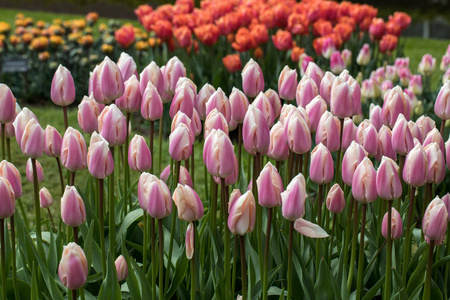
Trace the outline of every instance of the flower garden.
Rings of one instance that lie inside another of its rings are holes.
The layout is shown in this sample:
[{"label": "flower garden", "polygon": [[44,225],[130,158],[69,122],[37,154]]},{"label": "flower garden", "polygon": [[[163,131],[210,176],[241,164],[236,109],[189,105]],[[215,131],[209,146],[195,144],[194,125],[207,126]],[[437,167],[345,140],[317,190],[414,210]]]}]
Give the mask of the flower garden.
[{"label": "flower garden", "polygon": [[321,1],[203,0],[197,8],[192,0],[182,0],[156,7],[141,4],[135,11],[138,22],[103,21],[95,12],[79,18],[45,21],[18,14],[12,23],[0,20],[0,120],[1,142],[0,187],[1,299],[427,299],[449,299],[450,233],[450,187],[450,117],[450,43],[443,43],[441,58],[424,52],[416,66],[405,56],[407,39],[401,34],[411,23],[410,15],[397,11],[386,19],[378,17],[377,7],[347,2]]}]

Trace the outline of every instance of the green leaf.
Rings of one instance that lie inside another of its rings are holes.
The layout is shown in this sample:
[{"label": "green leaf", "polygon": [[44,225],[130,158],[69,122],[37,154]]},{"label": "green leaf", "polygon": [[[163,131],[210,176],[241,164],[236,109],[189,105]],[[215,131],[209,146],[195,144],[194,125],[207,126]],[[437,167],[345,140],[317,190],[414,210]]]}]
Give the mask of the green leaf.
[{"label": "green leaf", "polygon": [[335,293],[332,288],[333,284],[332,282],[333,280],[331,275],[330,270],[326,262],[323,259],[320,261],[318,275],[316,282],[314,286],[314,292],[316,296],[320,295],[320,299],[336,299],[337,296],[339,296],[339,293],[335,294]]},{"label": "green leaf", "polygon": [[168,291],[167,292],[165,296],[165,299],[169,299],[173,296],[181,282],[184,280],[188,269],[189,261],[186,256],[187,255],[181,254],[178,258],[175,269],[175,272],[172,278],[172,281]]},{"label": "green leaf", "polygon": [[432,267],[433,271],[434,272],[437,268],[441,268],[440,267],[445,265],[446,264],[450,261],[450,255],[444,257],[439,259],[438,261],[434,263]]},{"label": "green leaf", "polygon": [[370,300],[374,298],[378,291],[383,285],[385,280],[385,275],[383,275],[375,285],[366,293],[362,299],[363,300]]},{"label": "green leaf", "polygon": [[122,223],[118,231],[116,236],[117,242],[118,245],[122,244],[122,241],[126,239],[127,235],[127,234],[132,227],[132,225],[134,225],[139,221],[141,221],[143,214],[143,210],[139,208],[137,209],[132,211],[127,214]]},{"label": "green leaf", "polygon": [[122,252],[126,261],[127,265],[129,269],[128,275],[126,280],[132,299],[140,300],[141,298],[140,290],[138,281],[135,274],[133,266],[132,266],[128,252],[124,245],[122,247]]},{"label": "green leaf", "polygon": [[98,299],[106,300],[113,299],[120,299],[122,298],[119,284],[117,278],[117,273],[115,265],[112,256],[111,251],[108,254],[108,261],[106,278],[104,280],[101,286],[99,294]]},{"label": "green leaf", "polygon": [[39,296],[39,289],[37,283],[37,269],[35,265],[33,263],[32,272],[32,276],[31,293],[31,298],[29,298],[33,300],[37,300],[39,299],[38,294]]},{"label": "green leaf", "polygon": [[427,261],[427,255],[423,255],[421,260],[409,279],[406,290],[407,290],[408,295],[411,296],[413,291],[415,290],[417,286],[422,285],[423,283]]},{"label": "green leaf", "polygon": [[141,292],[142,298],[146,299],[150,294],[151,296],[151,289],[149,283],[146,278],[144,273],[140,267],[138,265],[134,259],[130,259],[132,267],[132,268],[138,275],[140,281],[140,285],[142,289]]}]

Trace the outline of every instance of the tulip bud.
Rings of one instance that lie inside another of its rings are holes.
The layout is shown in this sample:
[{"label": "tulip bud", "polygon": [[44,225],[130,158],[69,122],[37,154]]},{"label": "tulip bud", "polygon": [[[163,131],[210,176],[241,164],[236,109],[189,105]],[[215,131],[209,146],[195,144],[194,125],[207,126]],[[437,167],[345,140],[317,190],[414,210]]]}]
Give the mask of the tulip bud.
[{"label": "tulip bud", "polygon": [[160,119],[163,114],[163,104],[160,96],[155,86],[150,82],[149,82],[145,90],[144,89],[141,105],[141,114],[143,118],[150,121],[154,121]]},{"label": "tulip bud", "polygon": [[390,129],[385,125],[383,125],[380,129],[378,135],[378,142],[376,158],[380,162],[383,156],[390,157],[393,161],[397,159],[397,155],[395,151],[393,150],[392,145],[392,133]]},{"label": "tulip bud", "polygon": [[215,107],[208,115],[205,121],[204,125],[205,125],[204,135],[205,139],[213,129],[217,129],[216,130],[220,129],[221,130],[227,135],[229,134],[229,129],[228,124],[225,118],[222,113],[220,113]]},{"label": "tulip bud", "polygon": [[396,81],[398,80],[397,67],[395,66],[387,65],[385,69],[385,76],[386,80],[391,82]]},{"label": "tulip bud", "polygon": [[268,99],[264,93],[260,92],[253,102],[252,104],[255,108],[259,109],[262,113],[267,122],[267,123],[270,128],[274,124],[275,118],[275,114],[272,106]]},{"label": "tulip bud", "polygon": [[437,184],[441,183],[444,179],[445,175],[445,163],[444,154],[439,147],[438,143],[433,142],[425,146],[424,150],[427,156],[428,164],[427,176],[426,183],[430,183]]},{"label": "tulip bud", "polygon": [[353,141],[347,149],[343,157],[342,166],[342,179],[345,184],[352,187],[352,182],[354,175],[354,173],[357,167],[367,155],[367,153],[362,146]]},{"label": "tulip bud", "polygon": [[170,134],[169,139],[169,152],[171,157],[176,161],[185,160],[191,156],[192,150],[193,145],[191,141],[191,130],[185,123],[180,123],[174,131]]},{"label": "tulip bud", "polygon": [[417,139],[421,144],[423,142],[422,133],[419,127],[415,122],[411,121],[408,122],[408,127],[411,133],[413,139]]},{"label": "tulip bud", "polygon": [[42,156],[44,151],[44,131],[35,118],[31,118],[28,122],[24,129],[20,144],[21,149],[24,155],[33,158],[37,158]]},{"label": "tulip bud", "polygon": [[430,75],[434,72],[436,65],[436,59],[429,54],[425,54],[422,58],[422,59],[418,66],[418,71],[420,74],[429,76]]},{"label": "tulip bud", "polygon": [[127,128],[126,119],[122,112],[120,111],[116,105],[112,104],[104,108],[98,118],[98,122],[99,134],[103,136],[108,142],[110,147],[124,144],[125,142],[127,131],[126,133]]},{"label": "tulip bud", "polygon": [[282,203],[282,211],[283,217],[290,221],[294,221],[299,218],[303,217],[305,213],[305,201],[307,197],[306,188],[306,182],[303,174],[299,173],[296,177],[294,177],[287,187],[285,191],[281,193]]},{"label": "tulip bud", "polygon": [[347,149],[354,140],[355,142],[357,127],[354,123],[352,119],[353,118],[345,118],[344,120],[344,124],[342,134],[342,139],[341,137],[342,143],[340,149],[343,152],[347,150]]},{"label": "tulip bud", "polygon": [[369,112],[370,116],[369,119],[371,122],[375,127],[377,131],[379,131],[383,124],[381,118],[381,107],[378,105],[374,105],[373,102],[370,106]]},{"label": "tulip bud", "polygon": [[381,84],[381,95],[385,95],[385,93],[389,90],[393,88],[393,81],[389,80],[384,80]]},{"label": "tulip bud", "polygon": [[334,79],[337,77],[332,73],[327,71],[323,77],[323,78],[320,83],[320,94],[327,104],[328,105],[330,104],[331,90],[333,85]]},{"label": "tulip bud", "polygon": [[134,75],[137,77],[138,76],[136,63],[135,62],[131,56],[124,52],[122,52],[117,63],[117,67],[118,67],[122,76],[123,81],[125,82]]},{"label": "tulip bud", "polygon": [[243,89],[244,93],[249,97],[253,98],[257,96],[260,91],[261,93],[264,89],[264,80],[263,73],[260,67],[257,62],[252,59],[247,63],[241,73],[242,77],[242,81]]},{"label": "tulip bud", "polygon": [[280,98],[281,98],[287,101],[292,101],[295,97],[296,90],[297,86],[297,74],[296,70],[291,69],[287,66],[285,66],[281,72],[279,76],[278,83],[278,93],[280,94]]},{"label": "tulip bud", "polygon": [[[195,108],[200,116],[201,120],[204,120],[206,116],[206,103],[214,92],[216,91],[214,87],[210,84],[206,83],[200,90],[197,95],[195,101]],[[235,88],[233,88],[233,90],[231,94],[229,99],[231,106],[233,105],[232,102],[232,97],[235,90]],[[242,112],[242,120],[245,113],[246,109]],[[233,108],[232,106],[231,109],[231,113],[233,116]],[[236,89],[238,91],[244,96],[245,96],[243,93]],[[239,110],[241,107],[237,110],[237,112],[241,112]],[[247,107],[248,105],[248,99],[247,101]]]},{"label": "tulip bud", "polygon": [[125,280],[128,274],[128,268],[127,263],[123,255],[120,255],[115,261],[115,265],[117,274],[117,278],[119,282]]},{"label": "tulip bud", "polygon": [[53,203],[53,199],[50,193],[47,188],[43,187],[40,191],[39,193],[40,203],[40,207],[45,209],[46,208],[50,207]]},{"label": "tulip bud", "polygon": [[305,108],[318,94],[319,96],[319,90],[315,82],[312,78],[310,78],[305,75],[300,81],[297,87],[296,94],[296,101],[297,105],[302,107]]},{"label": "tulip bud", "polygon": [[158,67],[154,61],[152,61],[149,65],[148,64],[140,74],[139,79],[140,77],[140,90],[142,95],[143,95],[146,88],[147,88],[149,81],[155,87],[159,95],[161,95],[164,91],[164,78],[160,68]]},{"label": "tulip bud", "polygon": [[22,111],[19,112],[13,122],[13,124],[16,140],[20,148],[22,141],[22,137],[24,134],[25,129],[28,123],[31,119],[34,119],[39,123],[36,117],[32,111],[31,111],[26,107],[24,107]]},{"label": "tulip bud", "polygon": [[376,130],[372,123],[368,120],[364,120],[358,127],[355,138],[356,142],[363,146],[365,150],[370,154],[368,155],[376,155],[377,151],[378,141],[378,135]]},{"label": "tulip bud", "polygon": [[331,54],[330,61],[330,69],[334,74],[338,74],[342,72],[345,68],[345,63],[343,60],[339,51],[335,51]]},{"label": "tulip bud", "polygon": [[410,115],[410,111],[409,96],[405,93],[402,90],[399,86],[397,86],[390,90],[385,93],[381,116],[384,124],[389,125],[387,126],[393,127],[399,115],[402,114],[404,115],[407,121],[408,121]]},{"label": "tulip bud", "polygon": [[348,83],[338,76],[334,81],[331,89],[330,100],[330,105],[331,113],[339,118],[343,118],[352,116],[354,111],[353,100],[352,96],[353,90]]},{"label": "tulip bud", "polygon": [[372,163],[369,158],[365,157],[358,166],[355,171],[353,176],[352,183],[352,192],[354,199],[362,203],[367,204],[373,202],[377,199],[378,195],[377,192],[376,175],[377,175]]},{"label": "tulip bud", "polygon": [[324,73],[320,67],[312,61],[310,61],[307,65],[306,69],[303,75],[301,76],[306,76],[310,78],[315,82],[317,87],[319,87],[322,80],[324,76]]},{"label": "tulip bud", "polygon": [[[33,183],[33,173],[32,160],[30,157],[27,161],[26,170],[26,174],[27,180],[31,183]],[[37,174],[38,182],[42,182],[44,179],[44,174],[43,169],[40,163],[36,160],[36,170]]]},{"label": "tulip bud", "polygon": [[144,138],[139,135],[135,135],[130,142],[129,146],[128,155],[128,163],[131,169],[137,172],[144,172],[150,170],[152,165],[152,159],[150,151],[148,147]]},{"label": "tulip bud", "polygon": [[83,169],[87,166],[87,152],[86,143],[83,137],[80,132],[70,126],[66,131],[63,137],[61,151],[61,162],[63,166],[72,172]]},{"label": "tulip bud", "polygon": [[102,136],[95,132],[91,136],[89,149],[87,155],[87,163],[89,172],[96,178],[100,179],[104,179],[112,173],[114,169],[114,163],[112,155],[107,142]]},{"label": "tulip bud", "polygon": [[377,192],[380,197],[385,200],[394,200],[400,197],[402,193],[402,187],[400,179],[398,173],[398,165],[391,159],[385,156],[383,156],[382,160],[377,172],[376,177],[376,184]]},{"label": "tulip bud", "polygon": [[124,92],[122,96],[116,100],[115,104],[116,104],[118,108],[127,113],[131,113],[139,111],[141,106],[142,96],[140,90],[139,82],[135,75],[132,75],[124,84]]},{"label": "tulip bud", "polygon": [[185,240],[186,246],[186,256],[189,260],[193,258],[194,254],[195,244],[195,231],[194,224],[191,222],[190,222],[187,228]]},{"label": "tulip bud", "polygon": [[174,117],[178,111],[182,111],[184,113],[190,118],[192,117],[194,106],[195,94],[188,84],[184,83],[176,92],[172,101],[169,112],[170,117],[174,119]]},{"label": "tulip bud", "polygon": [[410,79],[408,89],[412,91],[414,94],[418,96],[422,94],[423,88],[422,83],[422,79],[421,75],[412,75]]},{"label": "tulip bud", "polygon": [[22,185],[20,173],[16,167],[11,163],[5,160],[4,160],[0,162],[0,177],[2,177],[8,180],[8,181],[11,185],[13,189],[15,197],[15,199],[17,199],[21,198],[22,194]]},{"label": "tulip bud", "polygon": [[221,113],[222,113],[228,123],[230,122],[232,113],[230,103],[224,92],[223,92],[221,88],[218,88],[211,96],[207,101],[205,105],[205,109],[206,115],[207,117],[211,111],[215,109],[219,110],[217,111]]},{"label": "tulip bud", "polygon": [[51,99],[53,103],[59,106],[68,106],[74,102],[76,94],[75,91],[75,86],[73,78],[69,70],[60,64],[55,73],[52,81],[51,88]]},{"label": "tulip bud", "polygon": [[0,83],[0,107],[2,108],[0,114],[0,123],[5,124],[13,121],[16,115],[16,100],[8,86],[2,83],[1,85]]},{"label": "tulip bud", "polygon": [[257,153],[266,154],[268,150],[270,142],[270,136],[269,127],[266,120],[263,115],[261,111],[252,105],[250,105],[245,116],[243,124],[243,139],[244,147],[249,154],[254,155]]},{"label": "tulip bud", "polygon": [[323,98],[319,95],[312,99],[311,101],[305,108],[308,114],[308,115],[310,122],[310,130],[313,134],[314,133],[316,132],[322,115],[327,111],[327,105]]},{"label": "tulip bud", "polygon": [[145,172],[140,175],[138,186],[138,197],[139,203],[142,209],[146,211],[152,217],[156,219],[161,219],[169,215],[172,211],[172,202],[171,198],[170,191],[165,182],[159,179],[155,176]]},{"label": "tulip bud", "polygon": [[408,123],[405,118],[402,114],[400,114],[393,128],[392,133],[392,144],[393,150],[397,153],[401,155],[406,155],[413,147],[413,140],[412,135],[409,128]]},{"label": "tulip bud", "polygon": [[0,219],[5,219],[14,215],[15,211],[15,196],[13,188],[7,179],[3,177],[0,177],[0,197],[1,201],[0,210]]},{"label": "tulip bud", "polygon": [[[193,185],[191,177],[188,171],[184,166],[180,166],[180,172],[179,179],[179,183],[183,185],[187,185],[193,188]],[[171,172],[170,169],[170,165],[169,165],[161,172],[160,177],[160,179],[167,183],[168,180]]]},{"label": "tulip bud", "polygon": [[423,232],[426,237],[431,240],[440,240],[444,238],[447,228],[448,217],[448,213],[444,202],[437,196],[428,206],[424,214],[422,225]]},{"label": "tulip bud", "polygon": [[373,79],[367,79],[362,82],[361,94],[363,98],[376,98],[380,97],[381,93],[381,89],[379,84],[376,80],[372,78]]},{"label": "tulip bud", "polygon": [[243,236],[245,233],[252,232],[254,228],[256,216],[256,206],[254,197],[251,191],[247,191],[247,192],[234,201],[229,207],[228,226],[230,230],[233,234]]},{"label": "tulip bud", "polygon": [[171,132],[173,132],[178,126],[178,125],[182,123],[186,125],[189,129],[190,138],[190,142],[193,144],[195,140],[194,129],[193,131],[191,119],[184,113],[180,111],[179,110],[173,118],[171,126]]},{"label": "tulip bud", "polygon": [[44,133],[45,147],[45,153],[50,157],[59,157],[61,153],[62,139],[62,138],[58,131],[53,127],[49,125],[47,125],[47,126]]},{"label": "tulip bud", "polygon": [[308,125],[305,120],[300,113],[296,109],[289,118],[287,123],[285,125],[285,139],[291,151],[298,154],[303,154],[310,150],[311,146],[311,136]]},{"label": "tulip bud", "polygon": [[268,162],[259,175],[257,180],[258,192],[258,201],[261,206],[269,208],[274,207],[281,205],[281,194],[284,190],[283,183],[281,178],[276,168],[269,162]]},{"label": "tulip bud", "polygon": [[330,152],[327,147],[320,143],[314,149],[311,154],[310,177],[312,181],[320,185],[329,183],[332,179],[334,174],[334,170],[333,159]]},{"label": "tulip bud", "polygon": [[124,92],[124,83],[121,72],[116,64],[106,55],[102,63],[96,67],[94,69],[91,75],[91,83],[93,95],[95,100],[100,103],[105,104],[109,104],[113,101],[120,97]]},{"label": "tulip bud", "polygon": [[433,142],[437,143],[442,152],[444,152],[445,148],[444,143],[442,136],[437,128],[433,128],[426,136],[424,139],[422,146],[424,147]]},{"label": "tulip bud", "polygon": [[59,264],[58,271],[58,275],[61,282],[64,286],[71,290],[75,290],[81,287],[83,287],[87,279],[88,273],[88,264],[86,256],[82,248],[75,243],[73,242],[64,247],[62,255],[61,260]]},{"label": "tulip bud", "polygon": [[197,193],[190,187],[186,185],[185,186],[178,184],[172,196],[178,211],[178,215],[180,219],[188,222],[192,222],[198,220],[203,216],[204,210],[203,205]]},{"label": "tulip bud", "polygon": [[245,115],[248,109],[249,103],[248,99],[247,98],[243,92],[233,87],[232,93],[230,95],[229,99],[231,114],[231,120],[239,124],[242,124],[244,120]]},{"label": "tulip bud", "polygon": [[319,121],[316,134],[315,139],[316,144],[322,143],[330,150],[328,151],[334,152],[340,149],[340,122],[338,118],[333,116],[329,111],[325,111]]},{"label": "tulip bud", "polygon": [[284,127],[279,120],[270,130],[270,140],[269,149],[267,155],[271,158],[280,161],[286,160],[289,154],[289,148],[285,140],[284,131]]},{"label": "tulip bud", "polygon": [[164,87],[165,92],[171,95],[173,95],[175,91],[176,85],[180,77],[186,77],[186,70],[183,64],[178,58],[179,57],[173,56],[167,63],[163,71],[164,83],[165,89]]},{"label": "tulip bud", "polygon": [[61,199],[61,218],[65,224],[69,226],[76,227],[81,225],[85,222],[86,218],[86,213],[85,206],[83,200],[77,190],[74,186],[66,186],[64,193]]},{"label": "tulip bud", "polygon": [[342,60],[344,61],[345,65],[345,67],[349,67],[352,63],[352,52],[348,49],[343,49],[341,53]]},{"label": "tulip bud", "polygon": [[424,139],[433,128],[436,128],[435,121],[429,117],[425,116],[420,116],[415,122],[416,124],[419,128],[420,129],[422,138]]},{"label": "tulip bud", "polygon": [[[447,209],[447,213],[450,209],[450,193],[445,194],[441,199],[444,202]],[[449,214],[448,221],[450,221],[450,216]]]},{"label": "tulip bud", "polygon": [[264,94],[267,98],[272,107],[274,114],[275,119],[276,119],[280,116],[281,110],[281,100],[278,94],[275,90],[271,89],[268,89]]},{"label": "tulip bud", "polygon": [[98,117],[103,109],[104,105],[97,102],[93,99],[92,93],[90,97],[84,96],[84,97],[78,107],[78,112],[77,117],[80,128],[85,132],[89,134],[93,133],[94,131],[98,131]]},{"label": "tulip bud", "polygon": [[337,183],[333,185],[328,193],[326,200],[326,204],[327,208],[331,213],[336,214],[341,214],[344,209],[346,204],[343,190],[342,189],[338,183]]},{"label": "tulip bud", "polygon": [[403,172],[402,176],[404,181],[409,185],[415,187],[423,186],[426,182],[427,177],[428,173],[428,160],[426,154],[424,150],[420,144],[416,144],[414,148],[407,154],[404,165]]},{"label": "tulip bud", "polygon": [[[392,208],[391,213],[391,239],[397,239],[401,237],[403,229],[402,228],[402,220],[399,212],[394,208]],[[382,223],[382,233],[383,237],[387,239],[388,237],[388,213],[387,211],[383,218]]]},{"label": "tulip bud", "polygon": [[449,139],[445,144],[445,152],[446,156],[445,161],[446,159],[446,165],[449,170],[450,168],[450,137]]},{"label": "tulip bud", "polygon": [[361,49],[356,59],[357,64],[361,66],[366,66],[370,61],[371,52],[370,54],[370,48],[368,44],[364,44]]},{"label": "tulip bud", "polygon": [[203,152],[203,160],[206,167],[209,173],[214,176],[222,178],[225,178],[234,172],[234,165],[230,163],[235,156],[234,151],[234,147],[229,137],[221,129],[217,130],[213,129],[205,140]]}]

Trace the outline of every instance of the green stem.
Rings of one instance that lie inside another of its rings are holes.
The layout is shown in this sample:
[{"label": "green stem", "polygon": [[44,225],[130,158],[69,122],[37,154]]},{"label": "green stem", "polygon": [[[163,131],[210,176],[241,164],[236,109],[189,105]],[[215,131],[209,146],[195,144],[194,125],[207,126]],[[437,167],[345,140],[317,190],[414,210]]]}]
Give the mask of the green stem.
[{"label": "green stem", "polygon": [[195,150],[195,145],[193,145],[192,150],[191,156],[190,157],[191,161],[190,172],[191,177],[193,186],[194,189],[195,185],[195,154],[194,156]]},{"label": "green stem", "polygon": [[[447,288],[448,278],[450,263],[446,263],[444,277],[444,299],[448,299],[448,292]],[[446,236],[447,234],[447,239],[446,237],[447,243],[450,241],[450,230],[448,229],[447,229]],[[448,244],[446,247],[446,256],[450,255],[450,247]],[[450,228],[450,224],[449,222],[447,227],[448,228]]]},{"label": "green stem", "polygon": [[64,122],[65,130],[67,130],[68,126],[68,121],[67,110],[67,106],[63,106],[62,109],[63,110]]},{"label": "green stem", "polygon": [[[225,299],[230,299],[230,293],[231,288],[230,283],[231,283],[230,272],[230,231],[227,225],[228,224],[224,224],[224,259],[225,287],[226,295]],[[228,196],[226,192],[225,185],[225,179],[221,177],[221,184],[222,198],[221,196],[222,209],[224,216],[224,222],[226,223],[228,219]]]},{"label": "green stem", "polygon": [[8,161],[12,162],[11,150],[10,145],[10,138],[6,138],[7,155],[7,157]]},{"label": "green stem", "polygon": [[1,123],[1,147],[2,151],[1,156],[2,154],[2,160],[6,159],[6,155],[5,140],[5,124],[3,123]]},{"label": "green stem", "polygon": [[366,218],[367,204],[363,203],[362,212],[361,230],[360,237],[359,257],[358,266],[357,288],[356,295],[356,300],[358,300],[361,298],[361,294],[364,288],[363,284],[364,258],[364,242],[365,226]]},{"label": "green stem", "polygon": [[260,268],[260,272],[262,278],[264,271],[263,261],[263,257],[262,232],[262,208],[259,204],[258,197],[258,189],[256,180],[259,175],[261,168],[261,154],[257,152],[254,158],[254,173],[252,179],[252,190],[256,205],[256,221],[255,230],[257,241],[257,246]]},{"label": "green stem", "polygon": [[238,186],[241,177],[241,173],[242,153],[242,124],[239,124],[238,127],[238,169],[239,167],[238,176],[238,181],[237,179]]},{"label": "green stem", "polygon": [[446,120],[441,120],[440,133],[442,137],[444,134]]},{"label": "green stem", "polygon": [[21,199],[17,199],[17,201],[19,204],[19,208],[21,212],[23,220],[24,220],[25,226],[25,228],[28,232],[28,227],[29,223],[27,213],[24,206],[23,201]]},{"label": "green stem", "polygon": [[[115,213],[114,186],[114,172],[115,174],[114,170],[108,178],[109,196],[109,248],[113,256],[115,256]],[[114,156],[114,147],[110,147],[110,149],[113,159],[115,159]]]},{"label": "green stem", "polygon": [[293,221],[289,221],[289,237],[288,256],[288,270],[287,279],[288,285],[287,289],[288,295],[287,299],[292,299],[292,259],[293,237],[294,223]]},{"label": "green stem", "polygon": [[348,246],[350,241],[350,237],[352,230],[351,222],[352,220],[351,215],[352,217],[354,206],[355,201],[352,195],[351,197],[350,204],[347,215],[347,222],[346,229],[344,233],[345,237],[344,238],[344,249],[343,247],[344,254],[344,258],[343,265],[347,267],[348,259]]},{"label": "green stem", "polygon": [[77,226],[73,226],[75,227],[72,227],[73,231],[74,242],[79,245],[78,229]]},{"label": "green stem", "polygon": [[332,256],[333,252],[333,248],[334,236],[336,224],[337,216],[337,214],[333,214],[333,218],[332,229],[330,240],[330,248],[328,260],[328,265],[331,265]]},{"label": "green stem", "polygon": [[411,229],[413,218],[414,204],[415,196],[415,192],[416,188],[411,186],[410,193],[410,201],[408,211],[406,228],[405,239],[404,248],[405,246],[404,253],[402,274],[402,278],[405,285],[407,282],[407,275],[411,250]]},{"label": "green stem", "polygon": [[34,189],[35,210],[35,217],[36,233],[38,240],[42,240],[41,229],[41,222],[40,211],[39,190],[39,185],[38,181],[36,163],[36,159],[32,158],[33,177]]},{"label": "green stem", "polygon": [[164,299],[164,288],[163,279],[164,255],[164,241],[163,226],[162,219],[158,219],[158,228],[159,248],[159,299]]},{"label": "green stem", "polygon": [[130,170],[128,162],[129,139],[129,126],[131,117],[131,113],[126,113],[126,138],[124,148],[125,153],[124,158],[124,211],[126,216],[128,210],[127,205],[129,206],[129,211],[133,210],[132,209],[132,203],[131,198],[128,194],[128,190],[130,185]]},{"label": "green stem", "polygon": [[156,280],[157,266],[158,266],[156,262],[156,249],[155,234],[156,236],[155,227],[155,220],[152,216],[149,217],[150,221],[150,237],[151,243],[150,247],[152,262],[152,283],[151,281],[152,287],[152,299],[156,299]]},{"label": "green stem", "polygon": [[232,286],[231,291],[232,295],[235,295],[236,272],[237,266],[237,253],[239,245],[239,238],[237,234],[235,237],[235,242],[233,248],[233,262],[232,281]]},{"label": "green stem", "polygon": [[341,164],[341,154],[343,135],[344,123],[344,119],[342,118],[339,119],[340,123],[340,144],[339,148],[341,148],[337,151],[336,168],[336,181],[341,187],[342,185],[342,178],[340,170]]},{"label": "green stem", "polygon": [[216,229],[216,225],[217,207],[217,202],[218,186],[216,182],[212,178],[211,183],[212,194],[211,197],[212,201],[211,206],[211,211],[210,215],[211,221],[211,225],[212,233],[214,234]]},{"label": "green stem", "polygon": [[[423,217],[426,209],[428,205],[432,198],[432,183],[426,183],[425,188],[423,205],[422,206],[421,216],[421,220],[423,220]],[[424,240],[424,235],[422,230],[421,237],[421,242],[425,241]]]},{"label": "green stem", "polygon": [[72,295],[72,299],[75,300],[77,299],[77,291],[75,290],[71,290]]},{"label": "green stem", "polygon": [[386,268],[385,287],[384,294],[384,298],[385,300],[389,300],[391,297],[391,292],[392,270],[392,240],[391,236],[392,216],[392,209],[393,201],[388,201],[388,218],[387,247]]},{"label": "green stem", "polygon": [[[323,187],[324,187],[321,183],[318,188],[317,203],[318,203],[317,216],[317,221],[319,226],[322,226],[322,207]],[[318,274],[320,261],[321,251],[321,244],[319,239],[316,239],[316,277]]]},{"label": "green stem", "polygon": [[[154,146],[153,148],[154,142],[154,121],[150,121],[150,135],[149,148],[151,155],[151,156],[153,160],[154,150]],[[153,174],[153,163],[150,169],[150,173]]]},{"label": "green stem", "polygon": [[196,275],[195,256],[196,252],[195,251],[195,233],[196,227],[195,222],[192,222],[193,228],[194,243],[193,244],[194,249],[194,253],[190,262],[191,268],[191,300],[195,300],[196,298]]},{"label": "green stem", "polygon": [[15,295],[15,300],[19,299],[19,294],[17,278],[16,253],[15,234],[15,227],[14,216],[13,214],[10,218],[11,234],[12,255],[12,266],[13,284]]},{"label": "green stem", "polygon": [[49,215],[50,220],[51,220],[53,232],[56,232],[56,229],[52,215],[50,210],[48,206],[47,210]]},{"label": "green stem", "polygon": [[354,271],[354,267],[356,258],[356,249],[358,230],[358,202],[354,200],[354,209],[353,222],[352,243],[351,254],[349,272],[347,284],[348,291],[350,292],[351,290],[352,283]]},{"label": "green stem", "polygon": [[433,254],[435,240],[430,240],[428,255],[428,260],[426,274],[424,288],[423,299],[425,300],[429,300],[431,295],[431,276],[432,272]]},{"label": "green stem", "polygon": [[102,265],[102,275],[104,279],[106,275],[106,253],[105,246],[104,225],[104,179],[100,179],[98,180],[99,184],[99,222],[100,244],[101,249]]},{"label": "green stem", "polygon": [[61,197],[64,193],[65,188],[63,175],[62,170],[60,159],[59,157],[55,157],[57,164],[60,178],[61,192]]},{"label": "green stem", "polygon": [[272,220],[273,208],[268,208],[267,223],[266,232],[266,236],[264,254],[264,263],[262,268],[263,270],[263,300],[267,300],[268,298],[268,284],[269,256],[269,248],[270,236],[271,226]]},{"label": "green stem", "polygon": [[240,246],[241,266],[241,270],[242,290],[242,298],[243,300],[247,300],[247,278],[246,265],[245,246],[245,240],[244,236],[239,236]]},{"label": "green stem", "polygon": [[158,156],[159,162],[159,175],[162,171],[162,163],[161,165],[162,159],[162,143],[163,125],[164,117],[163,115],[159,121],[159,158]]},{"label": "green stem", "polygon": [[74,186],[75,182],[75,177],[76,173],[74,172],[70,172],[70,186]]},{"label": "green stem", "polygon": [[147,262],[148,236],[148,218],[147,213],[144,209],[143,214],[143,270],[144,274],[147,274]]},{"label": "green stem", "polygon": [[5,232],[4,219],[0,219],[0,228],[1,234],[0,232],[1,244],[1,259],[2,279],[2,291],[3,299],[7,299],[6,286],[6,279],[7,275],[6,270],[5,249],[6,248],[5,243]]}]

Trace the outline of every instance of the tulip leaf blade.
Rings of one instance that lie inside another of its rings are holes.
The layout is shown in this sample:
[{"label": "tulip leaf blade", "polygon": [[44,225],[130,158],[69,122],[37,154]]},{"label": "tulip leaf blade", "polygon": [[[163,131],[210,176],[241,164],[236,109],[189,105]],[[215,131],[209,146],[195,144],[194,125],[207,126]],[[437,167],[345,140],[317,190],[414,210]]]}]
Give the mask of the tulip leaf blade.
[{"label": "tulip leaf blade", "polygon": [[121,292],[119,284],[117,278],[117,273],[115,265],[112,256],[111,252],[109,252],[108,255],[107,273],[105,278],[101,286],[100,291],[98,295],[98,299],[104,300],[113,299],[121,299]]}]

